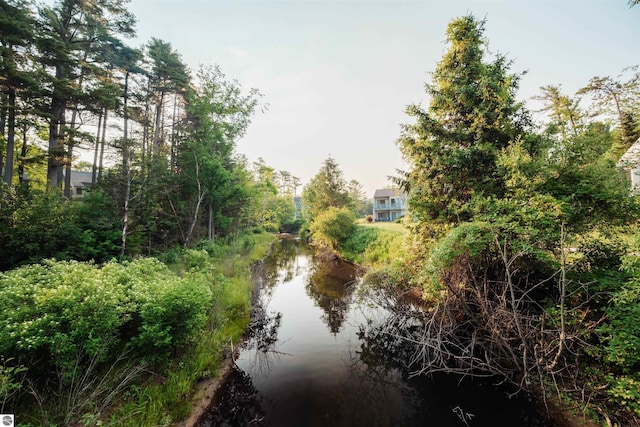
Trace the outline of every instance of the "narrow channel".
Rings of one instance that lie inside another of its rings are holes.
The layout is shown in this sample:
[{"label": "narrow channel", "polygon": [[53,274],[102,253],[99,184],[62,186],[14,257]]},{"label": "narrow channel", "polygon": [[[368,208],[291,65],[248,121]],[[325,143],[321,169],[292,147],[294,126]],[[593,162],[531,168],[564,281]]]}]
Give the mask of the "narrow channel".
[{"label": "narrow channel", "polygon": [[466,381],[451,376],[413,377],[392,363],[385,355],[385,339],[367,332],[385,320],[388,313],[358,292],[360,281],[356,270],[349,264],[336,260],[319,259],[308,246],[294,239],[283,239],[275,244],[271,253],[262,266],[250,337],[238,356],[234,370],[201,425],[206,426],[365,426],[369,427],[380,426],[546,426],[545,422],[529,400],[523,397],[508,398],[505,390],[496,388],[490,384]]}]

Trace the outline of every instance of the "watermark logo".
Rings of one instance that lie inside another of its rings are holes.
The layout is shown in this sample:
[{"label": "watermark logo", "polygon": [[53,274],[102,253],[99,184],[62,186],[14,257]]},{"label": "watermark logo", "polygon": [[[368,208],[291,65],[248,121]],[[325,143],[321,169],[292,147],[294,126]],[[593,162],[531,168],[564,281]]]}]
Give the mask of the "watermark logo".
[{"label": "watermark logo", "polygon": [[0,414],[0,426],[3,427],[13,427],[15,426],[14,421],[14,415],[12,414]]}]

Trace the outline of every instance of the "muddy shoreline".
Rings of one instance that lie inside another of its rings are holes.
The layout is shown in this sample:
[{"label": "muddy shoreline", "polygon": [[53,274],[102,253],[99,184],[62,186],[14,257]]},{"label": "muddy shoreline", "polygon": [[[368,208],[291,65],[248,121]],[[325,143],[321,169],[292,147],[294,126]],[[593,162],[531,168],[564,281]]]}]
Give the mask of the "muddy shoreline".
[{"label": "muddy shoreline", "polygon": [[[195,427],[201,425],[204,417],[215,404],[220,390],[225,383],[232,372],[239,349],[246,341],[250,328],[250,323],[242,337],[241,343],[237,346],[233,346],[227,350],[224,358],[215,376],[208,377],[200,380],[195,386],[195,392],[191,398],[192,406],[192,411],[188,418],[176,424],[177,427]],[[253,311],[256,305],[256,299],[262,286],[263,282],[261,275],[263,263],[262,259],[251,266],[252,282],[253,283],[251,301],[251,319],[253,319]],[[277,238],[290,238],[291,235],[278,235]]]},{"label": "muddy shoreline", "polygon": [[200,425],[202,419],[215,401],[218,392],[232,371],[233,365],[233,356],[228,356],[223,362],[218,371],[217,376],[203,379],[198,382],[196,386],[196,391],[192,399],[193,407],[191,414],[187,419],[177,424],[178,427],[194,427]]}]

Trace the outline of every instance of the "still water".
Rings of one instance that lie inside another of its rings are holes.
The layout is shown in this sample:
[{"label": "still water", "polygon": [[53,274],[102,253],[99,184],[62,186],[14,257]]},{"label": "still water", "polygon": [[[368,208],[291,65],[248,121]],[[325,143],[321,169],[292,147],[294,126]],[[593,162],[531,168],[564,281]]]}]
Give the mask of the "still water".
[{"label": "still water", "polygon": [[238,356],[234,370],[201,425],[206,426],[367,426],[546,426],[545,422],[526,398],[508,398],[505,390],[451,376],[427,377],[412,377],[385,354],[393,351],[379,334],[372,333],[378,325],[384,323],[388,313],[358,292],[360,282],[356,271],[351,265],[335,260],[321,260],[308,247],[293,239],[284,239],[276,244],[261,268],[250,337]]}]

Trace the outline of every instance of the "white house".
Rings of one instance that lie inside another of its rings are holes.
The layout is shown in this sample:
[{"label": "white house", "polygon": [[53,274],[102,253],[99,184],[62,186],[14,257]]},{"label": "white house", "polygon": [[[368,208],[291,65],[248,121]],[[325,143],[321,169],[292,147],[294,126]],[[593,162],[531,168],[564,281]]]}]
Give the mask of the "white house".
[{"label": "white house", "polygon": [[83,198],[85,194],[86,190],[90,189],[92,185],[92,172],[78,171],[71,170],[71,195],[73,199]]},{"label": "white house", "polygon": [[407,198],[405,193],[398,189],[377,189],[374,194],[373,215],[374,221],[394,221],[406,214],[407,204]]},{"label": "white house", "polygon": [[632,191],[640,194],[640,137],[621,157],[617,163],[617,166],[623,169],[627,174],[630,180]]}]

